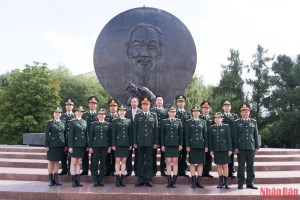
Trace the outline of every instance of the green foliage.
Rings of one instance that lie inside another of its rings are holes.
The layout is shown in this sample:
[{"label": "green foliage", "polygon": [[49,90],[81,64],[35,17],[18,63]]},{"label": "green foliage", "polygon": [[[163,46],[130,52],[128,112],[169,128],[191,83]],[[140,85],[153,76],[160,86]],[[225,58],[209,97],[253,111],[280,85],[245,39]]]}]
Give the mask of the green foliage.
[{"label": "green foliage", "polygon": [[22,137],[22,133],[31,132],[43,132],[45,124],[47,120],[51,119],[53,109],[60,104],[59,89],[59,80],[47,69],[46,64],[42,64],[35,62],[32,66],[27,65],[23,71],[16,70],[12,72],[5,87],[3,87],[0,97],[0,102],[2,106],[0,108],[0,143],[9,144],[21,143]]}]

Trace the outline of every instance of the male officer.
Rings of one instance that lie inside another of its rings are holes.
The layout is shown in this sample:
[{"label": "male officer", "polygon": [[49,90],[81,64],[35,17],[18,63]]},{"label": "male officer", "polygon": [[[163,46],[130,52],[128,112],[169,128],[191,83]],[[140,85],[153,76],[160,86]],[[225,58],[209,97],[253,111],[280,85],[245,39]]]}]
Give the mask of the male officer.
[{"label": "male officer", "polygon": [[[222,123],[230,125],[229,126],[229,128],[231,133],[231,137],[232,139],[233,140],[233,128],[234,122],[237,118],[238,120],[238,115],[230,112],[231,110],[231,101],[228,99],[226,99],[222,101],[221,106],[223,110],[222,121]],[[234,162],[234,151],[230,157],[231,161],[232,162],[228,164],[229,173],[228,176],[234,178],[236,178],[236,176],[232,175],[235,173]],[[232,141],[232,143],[234,142]]]},{"label": "male officer", "polygon": [[158,145],[159,141],[158,121],[156,114],[149,111],[150,109],[151,100],[145,96],[141,102],[143,112],[136,114],[135,119],[133,125],[133,142],[134,146],[137,150],[137,169],[138,181],[135,186],[138,187],[144,185],[149,187],[153,187],[152,180],[153,152],[153,148],[156,149]]},{"label": "male officer", "polygon": [[[125,115],[126,118],[131,119],[132,123],[131,122],[132,126],[135,119],[135,115],[138,113],[142,112],[142,109],[138,108],[139,103],[139,99],[137,97],[133,97],[132,99],[131,97],[130,104],[131,105],[130,109],[127,109]],[[137,157],[136,150],[137,149],[132,148],[130,151],[129,149],[129,155],[126,161],[126,168],[127,172],[126,176],[131,176],[132,172],[132,157],[133,149],[134,149],[135,153],[134,164],[134,172],[137,177]],[[133,131],[133,127],[132,128]]]},{"label": "male officer", "polygon": [[[113,119],[117,118],[118,116],[117,110],[118,108],[118,104],[116,99],[110,99],[108,103],[109,109],[109,113],[106,115],[105,120],[106,121],[110,123],[112,123]],[[107,153],[106,168],[106,176],[114,176],[115,166],[115,162],[114,151],[111,150],[111,153]]]},{"label": "male officer", "polygon": [[243,189],[243,185],[245,180],[245,172],[244,174],[245,162],[247,166],[247,178],[246,180],[247,188],[254,189],[259,189],[253,185],[253,180],[255,177],[254,170],[254,166],[255,154],[259,151],[258,138],[258,131],[257,124],[256,120],[249,118],[250,114],[250,105],[245,103],[239,106],[241,117],[235,121],[233,131],[234,141],[233,146],[237,155],[238,159],[238,189]]},{"label": "male officer", "polygon": [[[202,109],[201,108],[202,115],[201,113],[200,119],[202,119],[206,121],[207,129],[208,131],[209,127],[214,123],[213,119],[214,120],[213,116],[209,115],[209,112],[211,107],[211,103],[208,101],[203,101],[200,105]],[[211,157],[210,152],[206,152],[205,159],[205,163],[203,169],[203,177],[213,177],[209,172],[211,171],[212,165],[212,155]]]},{"label": "male officer", "polygon": [[[177,118],[181,120],[183,128],[184,127],[185,127],[186,121],[190,119],[191,119],[191,112],[184,109],[186,100],[186,97],[183,95],[179,95],[176,97],[177,107],[178,108],[177,110],[175,118]],[[187,168],[187,164],[186,161],[187,153],[186,148],[184,145],[183,147],[179,154],[178,163],[178,176],[183,176],[188,177],[188,176],[185,172]],[[183,144],[185,144],[185,130],[183,129]]]},{"label": "male officer", "polygon": [[[98,98],[95,96],[90,96],[88,99],[89,107],[89,111],[85,112],[82,116],[82,120],[83,119],[87,121],[87,131],[89,131],[89,126],[90,128],[91,123],[98,120],[97,118],[97,114],[96,107],[97,109]],[[82,170],[81,175],[88,175],[89,165],[89,153],[87,150],[82,160]]]},{"label": "male officer", "polygon": [[[156,97],[156,103],[155,101],[156,107],[153,108],[149,111],[156,113],[158,119],[159,133],[159,141],[161,142],[161,136],[160,129],[162,120],[168,118],[167,108],[166,110],[163,106],[163,97],[159,95],[157,96]],[[160,166],[161,176],[166,176],[165,169],[166,171],[166,166],[164,152],[162,151],[160,151],[161,156],[160,161]],[[153,149],[153,176],[155,176],[157,172],[157,149]],[[161,143],[159,144],[161,145]]]},{"label": "male officer", "polygon": [[61,163],[62,170],[59,174],[59,175],[63,175],[70,174],[69,172],[70,168],[70,162],[71,160],[69,156],[68,158],[68,152],[67,148],[68,140],[67,142],[70,126],[70,120],[74,118],[75,116],[72,110],[73,110],[74,103],[73,103],[71,99],[68,99],[66,103],[65,102],[66,113],[63,113],[61,117],[61,120],[65,121],[65,131],[64,135],[66,139],[66,150],[63,156],[63,160],[62,158]]}]

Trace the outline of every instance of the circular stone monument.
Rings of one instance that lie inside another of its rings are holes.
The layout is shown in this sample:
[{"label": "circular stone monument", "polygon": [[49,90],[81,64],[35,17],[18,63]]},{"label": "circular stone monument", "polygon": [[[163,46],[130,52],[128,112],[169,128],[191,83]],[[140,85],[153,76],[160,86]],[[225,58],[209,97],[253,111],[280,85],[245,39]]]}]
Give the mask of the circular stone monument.
[{"label": "circular stone monument", "polygon": [[95,71],[100,82],[104,88],[112,97],[117,99],[122,103],[126,103],[129,97],[134,95],[145,96],[152,98],[157,95],[163,95],[166,104],[170,104],[178,94],[182,94],[192,79],[195,71],[197,58],[195,44],[189,31],[185,25],[177,18],[173,15],[160,9],[145,7],[131,9],[119,14],[108,22],[99,35],[96,42],[94,52],[94,63]]}]

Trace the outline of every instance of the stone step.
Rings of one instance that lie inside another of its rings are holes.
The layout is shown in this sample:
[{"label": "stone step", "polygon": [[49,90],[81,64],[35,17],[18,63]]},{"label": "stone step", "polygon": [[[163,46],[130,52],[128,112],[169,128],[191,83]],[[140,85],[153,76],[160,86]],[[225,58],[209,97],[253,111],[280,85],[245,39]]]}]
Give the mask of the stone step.
[{"label": "stone step", "polygon": [[[20,168],[0,167],[0,180],[17,180],[38,181],[46,181],[48,177],[47,169]],[[255,179],[255,183],[260,184],[271,184],[294,183],[300,183],[300,171],[256,171],[255,174],[256,178]],[[204,184],[218,184],[218,178],[217,172],[210,172],[215,178],[204,178]],[[162,177],[158,171],[157,176],[153,177],[153,182],[156,183],[162,183],[160,184],[166,183],[166,177]],[[134,184],[138,178],[134,176],[129,176],[131,177],[126,177],[126,182]],[[191,179],[186,177],[179,177],[178,183],[190,183]],[[88,176],[82,176],[82,182],[91,182],[92,180],[90,175]],[[114,183],[116,178],[109,176],[111,177],[105,177],[105,181],[108,183]],[[70,182],[70,176],[61,176],[61,180],[65,182]],[[237,179],[230,179],[230,183],[237,184]]]},{"label": "stone step", "polygon": [[82,187],[78,187],[72,188],[70,183],[65,183],[61,186],[57,186],[49,187],[47,182],[41,181],[14,181],[9,180],[0,182],[0,193],[1,199],[29,199],[33,200],[40,199],[65,199],[80,200],[85,199],[94,200],[125,200],[123,199],[138,200],[144,199],[151,200],[157,200],[161,199],[168,200],[196,200],[200,199],[205,200],[217,199],[230,200],[236,200],[245,199],[249,200],[266,199],[273,199],[270,193],[264,193],[269,189],[273,189],[279,191],[290,191],[293,193],[286,193],[279,195],[274,195],[273,198],[280,199],[299,199],[299,192],[300,184],[256,184],[260,188],[257,190],[252,190],[248,189],[238,190],[235,185],[231,185],[231,189],[228,190],[224,189],[219,189],[214,185],[209,185],[202,189],[198,188],[192,188],[187,184],[178,183],[176,188],[166,188],[166,184],[154,184],[154,187],[150,188],[145,186],[137,188],[132,184],[127,184],[126,187],[121,187],[117,188],[113,183],[109,183],[102,187],[94,187],[90,184],[86,184]]},{"label": "stone step", "polygon": [[[47,168],[48,162],[47,160],[33,159],[18,159],[0,158],[0,167],[24,168]],[[300,162],[256,162],[255,165],[255,171],[295,171],[300,170]],[[216,172],[217,168],[216,165],[213,162],[212,170]],[[158,172],[160,169],[160,165],[159,167],[160,162],[157,162],[158,168]],[[237,164],[239,163],[235,162],[235,166],[239,165]]]}]

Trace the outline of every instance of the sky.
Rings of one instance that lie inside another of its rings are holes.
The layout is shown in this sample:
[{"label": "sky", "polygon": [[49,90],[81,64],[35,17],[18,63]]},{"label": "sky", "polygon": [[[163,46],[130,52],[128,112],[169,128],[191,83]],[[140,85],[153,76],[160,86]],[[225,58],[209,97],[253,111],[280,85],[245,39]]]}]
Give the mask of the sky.
[{"label": "sky", "polygon": [[90,0],[86,1],[80,0],[0,0],[0,75],[17,68],[23,69],[26,64],[32,64],[32,60],[47,64],[50,69],[56,68],[61,65],[67,66],[74,75],[94,71],[93,58],[93,53],[96,40],[103,27],[114,17],[120,13],[133,8],[145,6],[164,10],[174,15],[184,23],[191,33],[195,42],[197,51],[197,61],[196,74],[203,77],[205,84],[217,85],[220,79],[221,64],[227,64],[227,58],[231,48],[239,50],[241,59],[245,65],[249,65],[259,43],[267,50],[269,56],[285,54],[295,59],[300,52],[300,28],[299,24],[300,16],[300,0],[170,0]]}]

